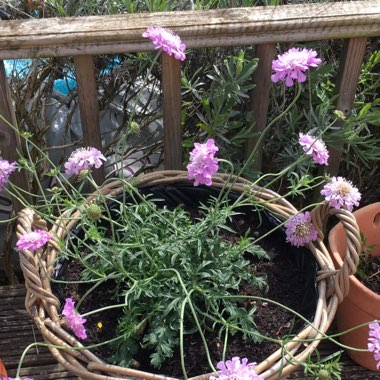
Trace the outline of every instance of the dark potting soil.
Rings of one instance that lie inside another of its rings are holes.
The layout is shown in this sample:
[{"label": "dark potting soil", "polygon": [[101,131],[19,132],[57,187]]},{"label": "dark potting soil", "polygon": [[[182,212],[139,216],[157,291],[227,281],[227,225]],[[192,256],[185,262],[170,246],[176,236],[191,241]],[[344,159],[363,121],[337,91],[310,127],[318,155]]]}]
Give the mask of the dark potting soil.
[{"label": "dark potting soil", "polygon": [[[311,293],[305,290],[305,270],[297,265],[293,259],[292,247],[284,243],[284,236],[272,235],[260,241],[262,247],[274,257],[269,261],[250,261],[251,268],[259,276],[266,276],[269,291],[265,294],[245,284],[242,285],[239,294],[252,296],[261,296],[275,301],[285,305],[308,318],[310,317],[310,300],[305,300],[305,293]],[[304,324],[299,319],[296,323],[294,315],[283,308],[274,305],[270,302],[246,300],[256,305],[256,311],[254,317],[256,328],[261,334],[276,339],[280,339],[286,335],[298,333]],[[113,309],[87,317],[86,327],[88,338],[81,342],[86,346],[99,343],[114,338],[117,322],[121,314],[121,309]],[[226,359],[235,356],[246,357],[251,361],[260,362],[279,348],[276,344],[266,341],[258,344],[248,340],[244,341],[239,333],[229,338]],[[185,358],[188,377],[210,372],[203,345],[199,334],[193,334],[184,336]],[[154,373],[159,373],[176,377],[182,377],[179,348],[175,350],[173,358],[167,360],[158,371],[149,364],[151,352],[142,350],[135,356],[136,368]],[[105,282],[99,286],[88,296],[84,300],[78,309],[82,313],[116,303],[112,299],[113,283]],[[54,291],[64,303],[65,297],[72,297],[77,303],[91,286],[81,284],[54,285]],[[249,227],[256,237],[260,236],[274,225],[260,224],[252,216],[248,218],[235,220],[232,227],[240,234],[244,233]],[[223,349],[223,341],[214,334],[206,334],[209,349],[214,365],[221,360]],[[75,281],[80,279],[82,268],[80,263],[76,261],[71,261],[64,264],[60,279]],[[112,356],[111,348],[103,346],[92,350],[96,355],[105,360]],[[226,239],[232,240],[237,237],[225,235]],[[307,250],[305,255],[312,255]]]},{"label": "dark potting soil", "polygon": [[359,267],[358,265],[356,276],[364,285],[375,293],[380,294],[380,257],[374,256],[369,255],[367,259],[362,256],[360,259]]}]

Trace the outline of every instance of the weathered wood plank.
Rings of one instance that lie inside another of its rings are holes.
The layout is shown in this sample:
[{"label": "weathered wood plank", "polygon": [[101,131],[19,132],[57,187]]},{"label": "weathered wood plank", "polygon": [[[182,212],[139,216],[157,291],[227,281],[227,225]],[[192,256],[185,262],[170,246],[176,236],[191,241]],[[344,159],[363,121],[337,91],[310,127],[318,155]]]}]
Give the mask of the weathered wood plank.
[{"label": "weathered wood plank", "polygon": [[[351,113],[356,93],[358,80],[359,78],[367,44],[367,38],[354,38],[345,41],[345,43],[342,56],[340,60],[339,70],[336,85],[336,92],[338,95],[336,102],[336,109],[342,111],[345,117],[348,117]],[[336,176],[338,173],[342,155],[342,151],[338,146],[330,150],[329,164],[327,170],[330,175]],[[338,120],[334,126],[339,127],[343,126],[344,122],[343,120]]]},{"label": "weathered wood plank", "polygon": [[[30,344],[36,341],[43,341],[42,337],[35,326],[31,318],[24,309],[25,285],[16,285],[14,286],[4,286],[0,287],[0,355],[7,369],[9,376],[14,377],[16,376],[17,367],[24,349]],[[57,363],[47,347],[32,347],[26,354],[23,361],[20,374],[22,377],[27,376],[40,380],[61,379],[78,379],[77,377],[70,374],[61,366]],[[2,306],[7,305],[7,307]]]},{"label": "weathered wood plank", "polygon": [[[31,318],[24,308],[25,290],[24,284],[12,286],[0,286],[0,355],[7,369],[11,369],[16,368],[18,364],[23,351],[28,345],[37,341],[43,341],[42,337],[39,333]],[[55,361],[47,347],[33,347],[26,353],[23,365],[27,367],[55,363]]]},{"label": "weathered wood plank", "polygon": [[[34,337],[32,328],[30,325],[30,331],[28,335],[22,334],[18,337],[17,332],[14,333],[14,337],[7,336],[5,342],[4,340],[0,346],[0,351],[3,362],[7,369],[11,369],[17,367],[23,352],[28,345],[34,343]],[[40,347],[33,347],[29,350],[27,352],[24,358],[23,366],[31,366],[56,363],[54,358],[51,354],[47,347],[38,346]],[[37,341],[41,341],[43,339],[39,336],[37,336]]]},{"label": "weathered wood plank", "polygon": [[[10,303],[7,299],[3,299],[1,302],[0,307],[0,311],[4,311],[11,310],[15,311],[14,308],[14,304],[16,303]],[[21,298],[19,298],[22,304],[23,300],[22,298]],[[25,312],[26,314],[26,311]]]},{"label": "weathered wood plank", "polygon": [[[53,380],[66,379],[64,380],[73,379],[78,379],[78,377],[72,375],[63,369],[58,363],[54,365],[41,365],[33,367],[23,367],[20,372],[21,377],[28,376],[33,378],[36,380],[48,380],[55,379]],[[16,374],[16,369],[12,369],[9,371],[9,376],[14,377]]]},{"label": "weathered wood plank", "polygon": [[31,320],[27,321],[19,318],[21,313],[17,313],[18,310],[12,313],[5,313],[5,312],[0,314],[0,326],[20,326],[24,325],[30,326]]},{"label": "weathered wood plank", "polygon": [[[19,160],[17,149],[20,149],[20,141],[19,137],[11,127],[7,123],[0,119],[0,145],[1,155],[3,159],[7,159],[10,163]],[[0,59],[0,113],[4,119],[16,128],[17,125],[11,98],[10,91],[7,81],[5,72],[4,63]],[[29,189],[27,178],[24,171],[18,171],[12,174],[11,181],[18,187],[25,190]],[[14,199],[13,204],[15,212],[19,211],[24,207],[18,200]],[[26,196],[24,197],[30,200],[30,197]]]},{"label": "weathered wood plank", "polygon": [[37,328],[34,327],[32,320],[30,320],[28,324],[24,321],[20,321],[20,317],[18,320],[10,321],[8,324],[8,320],[4,320],[0,322],[2,325],[3,329],[0,329],[0,348],[3,343],[1,340],[3,340],[7,337],[12,337],[16,335],[18,336],[25,335],[30,335],[30,333],[34,330],[37,335]]},{"label": "weathered wood plank", "polygon": [[[259,63],[254,75],[253,79],[255,86],[251,94],[250,99],[251,108],[253,112],[255,122],[253,132],[260,133],[263,131],[267,124],[268,109],[270,100],[271,80],[272,66],[271,64],[275,54],[276,49],[275,44],[264,44],[262,45],[258,45],[256,51],[256,56],[259,60]],[[256,170],[261,170],[262,158],[262,144],[257,150],[252,167]],[[259,137],[247,140],[245,154],[247,160],[256,144]]]},{"label": "weathered wood plank", "polygon": [[181,63],[173,57],[166,54],[162,54],[162,80],[163,102],[164,143],[164,163],[165,169],[172,170],[182,170],[182,147],[181,143],[182,139],[181,112]]},{"label": "weathered wood plank", "polygon": [[[94,147],[101,151],[102,151],[102,146],[99,116],[99,109],[97,97],[97,91],[93,57],[86,55],[74,56],[74,60],[76,71],[76,75],[78,94],[78,98],[83,135],[83,145],[86,147]],[[101,185],[105,178],[103,165],[102,167],[93,171],[93,176],[96,182]]]},{"label": "weathered wood plank", "polygon": [[[1,158],[13,163],[19,159],[18,153],[21,149],[20,139],[15,130],[10,125],[17,129],[17,124],[9,88],[7,80],[3,61],[0,59],[0,114],[6,120],[0,119],[0,150]],[[10,246],[12,233],[12,227],[14,227],[14,222],[10,222],[5,230],[4,251],[1,264],[8,279],[11,283],[17,283],[17,278],[14,272],[11,257],[13,251]],[[10,181],[17,187],[27,192],[23,194],[25,200],[31,203],[31,197],[27,195],[29,190],[29,183],[25,170],[13,172]],[[15,214],[25,207],[16,197],[12,197],[13,211]]]},{"label": "weathered wood plank", "polygon": [[[38,354],[35,351],[25,355],[23,362],[22,367],[34,367],[39,368],[40,366],[47,365],[56,364],[56,361],[50,352],[44,352],[43,353],[41,349]],[[8,372],[11,373],[13,369],[16,369],[19,363],[22,352],[20,349],[20,355],[8,356],[8,353],[3,361],[6,368]],[[4,353],[1,355],[4,356]]]},{"label": "weathered wood plank", "polygon": [[380,36],[380,4],[378,0],[328,3],[298,4],[279,6],[222,9],[203,11],[166,12],[64,18],[18,20],[4,21],[0,23],[0,59],[49,56],[87,55],[154,50],[153,45],[141,36],[148,26],[155,25],[170,28],[179,34],[189,48],[246,45],[269,43],[375,36]]},{"label": "weathered wood plank", "polygon": [[19,284],[15,285],[6,285],[0,286],[0,300],[5,297],[22,296],[23,292],[25,293],[25,285],[23,284]]}]

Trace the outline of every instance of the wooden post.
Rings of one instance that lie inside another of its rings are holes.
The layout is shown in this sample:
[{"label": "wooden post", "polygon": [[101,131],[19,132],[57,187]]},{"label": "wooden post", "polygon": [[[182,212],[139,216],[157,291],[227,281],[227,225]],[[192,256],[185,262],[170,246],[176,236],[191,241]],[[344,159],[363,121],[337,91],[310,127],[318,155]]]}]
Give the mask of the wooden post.
[{"label": "wooden post", "polygon": [[[1,157],[11,162],[17,161],[19,158],[18,153],[21,149],[20,139],[16,132],[6,123],[0,120],[0,141]],[[0,114],[11,124],[16,128],[17,124],[12,103],[9,86],[8,85],[5,72],[4,64],[2,60],[0,60]],[[23,171],[16,171],[11,175],[11,180],[16,186],[29,192],[29,184],[26,173]],[[20,202],[15,199],[12,199],[13,205],[13,209],[16,213],[24,207]],[[24,194],[24,198],[29,202],[31,202],[30,197]]]},{"label": "wooden post", "polygon": [[[74,56],[74,61],[76,69],[76,75],[80,112],[83,135],[83,145],[86,147],[93,147],[102,150],[101,134],[100,130],[99,111],[97,96],[97,91],[93,57],[89,55]],[[105,177],[104,172],[104,167],[94,170],[93,175],[95,180],[99,185],[103,182]]]},{"label": "wooden post", "polygon": [[[1,158],[13,163],[19,159],[17,151],[21,151],[21,146],[19,137],[15,131],[4,121],[0,119],[0,142]],[[0,59],[0,115],[16,128],[17,125],[8,84],[3,61]],[[3,258],[2,262],[4,272],[12,285],[18,282],[12,263],[12,256],[14,252],[11,245],[13,232],[14,222],[9,222],[5,232],[3,252]],[[12,174],[10,179],[14,185],[26,191],[30,190],[27,174],[23,171],[17,171]],[[13,212],[10,217],[19,212],[25,206],[14,197],[12,200]],[[24,199],[31,204],[31,197],[23,193]]]},{"label": "wooden post", "polygon": [[[265,44],[261,45],[258,45],[256,54],[259,61],[259,63],[254,75],[253,82],[254,80],[255,87],[251,93],[250,100],[251,108],[253,112],[254,122],[253,132],[260,133],[263,131],[267,124],[267,117],[270,99],[271,81],[271,76],[272,68],[271,64],[275,54],[275,44]],[[261,145],[257,150],[252,166],[255,170],[261,171],[263,146]],[[257,142],[258,137],[247,140],[245,151],[245,158],[248,159]]]},{"label": "wooden post", "polygon": [[[336,109],[343,112],[344,116],[348,117],[351,113],[355,97],[356,90],[367,43],[367,38],[353,38],[345,41],[343,52],[340,63],[336,86],[336,92],[338,95],[336,102]],[[329,163],[327,170],[330,175],[335,176],[338,174],[342,154],[341,150],[342,146],[330,149],[330,154]],[[339,120],[335,125],[335,127],[343,126],[344,122],[343,120]]]},{"label": "wooden post", "polygon": [[181,65],[180,61],[162,52],[162,80],[163,102],[164,143],[164,163],[165,169],[172,170],[182,170],[182,143],[181,108]]}]

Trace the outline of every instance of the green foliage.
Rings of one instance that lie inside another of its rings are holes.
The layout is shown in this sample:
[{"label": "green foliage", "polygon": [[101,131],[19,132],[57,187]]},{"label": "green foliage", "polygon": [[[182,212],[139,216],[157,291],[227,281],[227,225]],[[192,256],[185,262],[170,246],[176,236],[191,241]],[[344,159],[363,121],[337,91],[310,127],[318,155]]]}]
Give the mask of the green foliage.
[{"label": "green foliage", "polygon": [[340,363],[340,358],[343,351],[338,351],[322,359],[317,349],[316,353],[318,361],[314,362],[309,359],[303,364],[305,376],[309,377],[312,376],[317,380],[341,380],[342,378],[341,373],[342,369],[342,365]]},{"label": "green foliage", "polygon": [[251,80],[252,75],[257,66],[257,60],[246,61],[244,51],[240,51],[239,55],[227,57],[224,61],[221,69],[214,65],[214,73],[210,73],[206,76],[211,80],[211,85],[206,93],[202,98],[201,103],[203,112],[198,112],[198,116],[201,122],[196,125],[204,130],[211,136],[217,136],[223,138],[224,135],[232,129],[239,129],[241,134],[244,123],[244,119],[241,118],[241,113],[239,110],[243,101],[249,98],[247,94],[253,87]]},{"label": "green foliage", "polygon": [[362,251],[359,257],[360,258],[355,275],[363,283],[367,281],[368,277],[374,274],[374,268],[377,272],[378,265],[374,262],[377,257],[368,253],[376,249],[376,246],[367,244],[366,238],[360,230],[361,243],[362,247]]},{"label": "green foliage", "polygon": [[[264,259],[268,257],[265,251],[253,242],[253,238],[248,235],[237,237],[229,224],[233,218],[243,217],[236,211],[236,205],[220,204],[214,199],[209,205],[200,207],[198,216],[194,218],[180,207],[171,210],[165,207],[160,208],[151,199],[145,199],[141,202],[126,204],[120,202],[112,206],[110,227],[107,223],[96,224],[91,218],[83,218],[80,224],[86,234],[80,245],[75,245],[75,252],[89,249],[89,253],[82,257],[85,267],[82,279],[87,281],[110,276],[116,277],[115,294],[115,302],[123,302],[125,306],[123,315],[120,319],[117,334],[125,338],[115,344],[114,362],[123,365],[128,364],[139,345],[152,350],[151,364],[158,368],[166,358],[172,357],[174,348],[180,343],[181,308],[185,307],[184,324],[184,334],[197,330],[195,318],[188,305],[190,301],[198,315],[204,330],[224,332],[228,325],[230,333],[235,333],[235,327],[252,332],[254,310],[247,309],[238,300],[222,298],[234,292],[238,292],[242,281],[262,290],[266,289],[265,279],[256,276],[250,268],[248,256]],[[259,339],[250,334],[245,333],[246,338]],[[102,214],[104,219],[110,211],[104,210]],[[143,323],[144,327],[143,331],[135,328]]]},{"label": "green foliage", "polygon": [[[183,97],[182,123],[186,126],[187,132],[183,141],[183,147],[192,147],[195,134],[199,138],[213,137],[218,139],[223,157],[233,162],[241,159],[242,145],[253,135],[252,130],[253,122],[252,113],[249,107],[249,94],[253,87],[252,76],[258,64],[257,59],[252,58],[253,50],[246,49],[237,51],[223,59],[218,55],[213,54],[205,60],[215,62],[212,67],[201,67],[204,74],[200,80],[200,68],[193,75],[191,65],[186,67],[182,75]],[[197,60],[202,59],[196,52],[193,59],[190,55],[189,60]]]},{"label": "green foliage", "polygon": [[347,121],[342,133],[344,141],[347,145],[346,153],[347,161],[355,165],[356,167],[364,165],[364,167],[369,168],[372,162],[380,160],[380,134],[379,130],[380,124],[380,98],[378,97],[380,92],[380,76],[378,68],[380,67],[380,51],[374,51],[369,58],[363,65],[359,81],[359,87],[360,91],[357,96],[357,101],[352,115]]},{"label": "green foliage", "polygon": [[301,196],[305,197],[305,193],[315,187],[315,178],[314,178],[309,174],[307,174],[300,176],[295,172],[293,170],[289,175],[289,184],[288,188],[290,192],[291,195],[297,196]]},{"label": "green foliage", "polygon": [[205,10],[219,8],[244,7],[249,7],[259,5],[278,5],[280,0],[173,0],[104,0],[45,0],[46,4],[51,10],[55,16],[76,16],[100,14],[119,14],[125,12],[129,13],[146,12],[159,12],[177,10],[187,10],[191,9],[198,10]]},{"label": "green foliage", "polygon": [[[328,147],[340,150],[343,154],[342,169],[352,177],[365,178],[373,163],[380,160],[379,121],[379,77],[378,68],[380,57],[379,51],[374,51],[366,60],[362,68],[353,113],[345,120],[337,120],[333,113],[337,96],[335,86],[338,65],[339,51],[341,42],[310,42],[304,46],[315,48],[323,59],[323,64],[316,70],[310,70],[300,99],[282,120],[274,125],[264,142],[264,156],[262,172],[276,172],[292,163],[300,153],[297,133],[309,131],[324,138]],[[188,151],[196,140],[204,140],[208,137],[217,138],[221,156],[233,163],[235,169],[240,168],[244,159],[242,146],[251,138],[255,138],[253,117],[250,107],[249,96],[253,86],[252,76],[258,64],[255,54],[255,48],[251,46],[239,46],[232,48],[204,49],[188,50],[186,60],[182,65],[182,112],[184,163],[188,160]],[[120,63],[111,74],[102,75],[99,79],[99,104],[102,111],[107,109],[121,92],[125,93],[122,102],[125,114],[114,137],[105,148],[108,155],[114,154],[114,146],[123,141],[134,145],[127,149],[119,149],[126,157],[137,150],[160,155],[162,146],[157,138],[159,130],[152,131],[150,138],[140,145],[136,136],[131,131],[136,124],[143,134],[149,125],[160,116],[160,104],[153,100],[156,94],[160,95],[160,81],[161,73],[158,67],[150,67],[153,57],[152,53],[119,54]],[[278,5],[280,1],[228,0],[178,0],[174,1],[126,0],[77,1],[73,0],[46,0],[44,17],[149,12],[155,12],[190,9],[201,10],[230,7],[248,7],[260,5]],[[293,94],[291,89],[276,85],[272,89],[272,103],[268,117],[269,122],[285,108]],[[44,107],[36,105],[35,112],[19,122],[20,127],[31,130],[41,124],[41,132],[33,136],[40,145],[46,144],[42,131],[48,128],[41,113]],[[137,111],[129,109],[139,90],[135,84],[141,82],[141,78],[145,78],[144,87],[153,93],[149,103]],[[36,82],[39,73],[50,66],[54,67],[53,72],[61,75],[67,72],[64,66],[72,67],[72,62],[56,60],[49,62],[40,62],[30,83]],[[309,160],[298,164],[292,169],[298,177],[318,175]],[[29,99],[17,99],[17,115],[28,114]],[[96,67],[100,74],[108,64],[106,57],[96,57]],[[20,98],[25,92],[24,81],[20,81],[14,91]],[[248,170],[249,176],[255,179],[259,173]],[[278,51],[284,51],[286,47],[280,45]],[[283,185],[289,186],[289,179]],[[308,194],[306,187],[303,195]]]},{"label": "green foliage", "polygon": [[[273,127],[271,138],[265,142],[264,151],[265,157],[273,157],[263,168],[263,172],[280,170],[298,159],[301,150],[298,143],[298,134],[309,132],[321,136],[330,150],[334,149],[343,153],[341,174],[348,173],[348,178],[365,180],[366,176],[370,179],[373,165],[380,160],[380,135],[379,131],[380,109],[380,76],[378,68],[380,64],[380,51],[373,51],[363,64],[360,76],[353,110],[350,116],[345,118],[335,112],[335,104],[337,97],[335,86],[337,71],[337,65],[325,62],[316,70],[310,72],[297,105],[286,115],[286,123],[282,121]],[[302,188],[302,196],[308,195],[308,188],[296,183],[298,179],[312,178],[321,173],[316,172],[310,160],[299,163],[293,167],[292,172],[288,172],[287,186],[289,186],[294,195],[299,195],[297,188]],[[287,89],[285,94],[279,86],[273,86],[273,101],[271,114],[284,109],[292,90]]]}]

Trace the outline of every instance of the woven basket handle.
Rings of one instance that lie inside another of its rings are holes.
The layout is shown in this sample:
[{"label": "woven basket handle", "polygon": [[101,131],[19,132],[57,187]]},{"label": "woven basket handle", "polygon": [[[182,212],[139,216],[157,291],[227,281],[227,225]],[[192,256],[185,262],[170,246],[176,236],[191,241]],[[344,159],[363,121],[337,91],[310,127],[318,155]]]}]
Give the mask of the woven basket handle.
[{"label": "woven basket handle", "polygon": [[330,207],[328,204],[321,204],[313,210],[313,223],[318,232],[318,236],[323,242],[324,236],[323,230],[329,216],[334,215],[339,219],[343,226],[346,237],[346,251],[342,266],[335,273],[334,282],[335,292],[340,303],[347,295],[349,290],[349,276],[355,274],[359,263],[359,257],[362,247],[359,227],[354,216],[351,212],[344,209],[338,209]]},{"label": "woven basket handle", "polygon": [[[27,250],[20,250],[20,265],[24,275],[28,295],[26,298],[26,308],[32,316],[35,312],[34,306],[37,306],[41,303],[52,306],[59,307],[60,303],[58,299],[51,293],[50,282],[47,273],[48,261],[46,256],[46,252],[50,247],[60,248],[53,235],[53,239],[46,244],[49,246],[38,249],[34,252]],[[30,208],[25,208],[18,213],[18,223],[16,229],[16,234],[18,239],[22,236],[27,234],[34,230],[40,229],[47,230],[47,222],[38,215]]]}]

